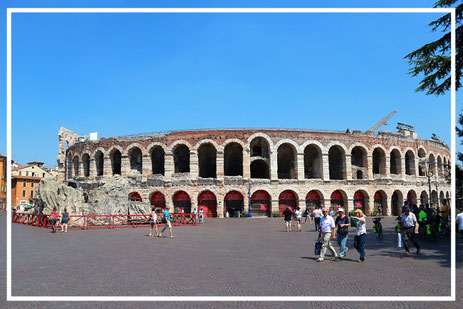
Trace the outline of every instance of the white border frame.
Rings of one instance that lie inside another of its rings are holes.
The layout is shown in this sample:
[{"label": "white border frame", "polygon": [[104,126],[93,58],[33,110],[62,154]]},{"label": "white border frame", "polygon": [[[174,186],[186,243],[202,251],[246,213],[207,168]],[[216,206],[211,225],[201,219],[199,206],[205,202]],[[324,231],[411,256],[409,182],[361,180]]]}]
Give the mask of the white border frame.
[{"label": "white border frame", "polygon": [[[455,28],[455,8],[7,8],[7,160],[12,159],[11,136],[11,55],[12,26],[11,22],[13,13],[451,13],[451,144],[451,157],[452,161],[451,172],[451,213],[455,215],[455,149],[455,127],[456,123],[455,102],[456,95],[455,90],[456,83],[455,74],[456,65],[455,48],[456,39]],[[12,296],[12,275],[11,266],[12,262],[11,241],[11,165],[7,163],[7,264],[7,301],[286,301],[402,301],[456,301],[456,234],[454,228],[451,236],[451,296],[445,296]],[[454,220],[452,216],[449,223],[453,226]]]}]

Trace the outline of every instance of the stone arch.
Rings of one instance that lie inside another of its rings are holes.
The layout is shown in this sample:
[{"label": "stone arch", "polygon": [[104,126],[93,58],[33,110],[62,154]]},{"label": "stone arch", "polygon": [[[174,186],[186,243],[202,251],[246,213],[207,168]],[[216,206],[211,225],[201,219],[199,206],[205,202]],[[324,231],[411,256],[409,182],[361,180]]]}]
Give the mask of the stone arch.
[{"label": "stone arch", "polygon": [[335,144],[330,147],[328,152],[329,162],[329,174],[331,180],[346,179],[346,164],[345,160],[346,156],[345,147],[341,147],[340,145]]},{"label": "stone arch", "polygon": [[131,201],[138,202],[142,202],[142,200],[141,195],[137,192],[132,192],[128,194],[128,200]]},{"label": "stone arch", "polygon": [[372,159],[373,167],[372,165],[373,173],[374,174],[382,174],[382,175],[386,174],[386,153],[384,149],[384,148],[378,146],[376,147],[375,147],[372,153]]},{"label": "stone arch", "polygon": [[121,175],[122,155],[121,151],[116,147],[113,147],[111,151],[110,149],[109,155],[111,163],[112,175],[116,175],[117,174]]},{"label": "stone arch", "polygon": [[149,196],[150,205],[155,208],[155,212],[158,213],[162,213],[166,208],[166,196],[164,192],[160,190],[156,190],[158,191],[151,192]]},{"label": "stone arch", "polygon": [[222,146],[218,144],[218,143],[211,139],[204,139],[202,140],[201,140],[195,145],[193,149],[195,150],[199,150],[199,148],[203,145],[207,144],[211,144],[217,151],[219,151],[223,150]]},{"label": "stone arch", "polygon": [[172,196],[172,199],[174,207],[174,211],[180,213],[191,213],[191,200],[190,196],[186,191],[180,190],[176,190]]},{"label": "stone arch", "polygon": [[147,153],[146,149],[141,145],[138,143],[132,143],[125,148],[125,152],[123,152],[123,155],[129,155],[129,152],[133,150],[134,148],[138,148],[142,154],[142,155]]},{"label": "stone arch", "polygon": [[[259,138],[259,137],[265,139],[269,146],[269,148],[273,148],[274,145],[271,138],[266,134],[265,133],[257,132],[248,137],[247,142],[248,144],[252,144],[251,143],[254,139]],[[250,149],[252,152],[251,146]]]},{"label": "stone arch", "polygon": [[83,171],[84,177],[89,177],[90,175],[90,153],[87,151],[83,153],[82,158]]},{"label": "stone arch", "polygon": [[158,144],[156,145],[157,144],[153,145],[150,145],[149,152],[150,157],[151,161],[151,170],[153,175],[165,175],[165,155],[166,147],[164,147]]},{"label": "stone arch", "polygon": [[250,143],[250,156],[253,157],[261,157],[266,159],[270,159],[271,149],[272,145],[269,141],[269,140],[262,136],[257,136],[251,140]]},{"label": "stone arch", "polygon": [[431,207],[437,207],[438,205],[438,194],[436,190],[432,190],[431,195],[431,205],[432,203]]},{"label": "stone arch", "polygon": [[130,149],[129,147],[127,153],[129,160],[130,171],[138,171],[141,175],[143,172],[143,154],[142,149],[137,146],[132,146]]},{"label": "stone arch", "polygon": [[443,162],[441,157],[439,154],[437,157],[437,172],[439,177],[442,177],[444,174],[443,166]]},{"label": "stone arch", "polygon": [[252,161],[250,166],[251,178],[257,178],[270,179],[270,169],[269,165],[267,161],[262,159],[257,159],[259,160],[254,160]]},{"label": "stone arch", "polygon": [[395,190],[391,196],[391,212],[393,216],[397,216],[401,215],[402,211],[401,212],[401,207],[403,204],[403,195],[401,191],[399,190]]},{"label": "stone arch", "polygon": [[277,149],[277,163],[278,179],[297,179],[297,148],[293,144],[287,143],[282,143]]},{"label": "stone arch", "polygon": [[429,156],[429,170],[432,175],[436,175],[436,161],[435,157],[433,153],[430,153]]},{"label": "stone arch", "polygon": [[73,158],[72,161],[73,169],[73,173],[74,177],[79,177],[80,169],[80,159],[79,155],[76,154]]},{"label": "stone arch", "polygon": [[387,195],[385,191],[383,190],[377,190],[374,196],[374,208],[378,210],[379,214],[384,216],[388,215],[388,204]]},{"label": "stone arch", "polygon": [[96,176],[103,176],[104,174],[104,150],[98,149],[94,153],[96,172]]},{"label": "stone arch", "polygon": [[[418,150],[418,158],[420,163],[421,163],[425,160],[426,160],[426,150],[425,152],[424,148],[420,147]],[[418,175],[421,176],[425,176],[425,172],[422,165],[423,164],[419,164],[418,167]]]},{"label": "stone arch", "polygon": [[280,216],[283,216],[283,213],[286,208],[286,206],[289,206],[292,212],[293,211],[294,212],[299,203],[299,199],[297,194],[295,191],[287,189],[281,192],[278,199],[279,201],[279,208]]},{"label": "stone arch", "polygon": [[411,206],[415,204],[418,205],[417,193],[416,193],[413,189],[408,191],[406,200],[407,200],[409,204],[407,205]]},{"label": "stone arch", "polygon": [[354,205],[354,209],[361,209],[364,213],[368,215],[371,213],[370,200],[368,192],[365,190],[359,189],[354,193],[353,197]]},{"label": "stone arch", "polygon": [[332,192],[330,196],[330,208],[335,212],[341,207],[347,211],[348,207],[348,197],[345,191],[340,189],[332,191]]},{"label": "stone arch", "polygon": [[215,194],[212,190],[206,189],[208,190],[203,190],[199,193],[197,197],[198,205],[198,212],[199,214],[202,208],[202,210],[205,218],[206,217],[217,217],[217,194]]},{"label": "stone arch", "polygon": [[225,204],[224,210],[226,214],[228,211],[229,217],[238,217],[240,213],[244,210],[244,198],[245,194],[244,194],[238,190],[234,190],[232,189],[225,194],[224,199],[224,206]]},{"label": "stone arch", "polygon": [[243,176],[243,145],[239,143],[235,142],[228,142],[224,148],[224,176]]},{"label": "stone arch", "polygon": [[298,153],[300,149],[299,145],[293,140],[292,139],[284,138],[285,139],[281,139],[274,145],[274,149],[278,150],[277,149],[284,144],[290,144],[294,149],[296,153]]},{"label": "stone arch", "polygon": [[415,155],[413,151],[412,150],[408,150],[405,154],[405,171],[406,175],[415,175]]},{"label": "stone arch", "polygon": [[443,205],[445,202],[445,195],[443,191],[440,191],[439,196],[440,205]]},{"label": "stone arch", "polygon": [[176,144],[172,149],[172,151],[174,159],[174,172],[177,173],[189,173],[190,171],[190,148],[185,144]]},{"label": "stone arch", "polygon": [[105,156],[109,157],[111,153],[112,152],[116,149],[117,151],[118,149],[121,154],[121,156],[124,152],[124,151],[122,147],[118,145],[115,145],[111,146],[107,151],[106,149]]},{"label": "stone arch", "polygon": [[359,144],[360,145],[354,146],[356,147],[351,147],[351,157],[352,175],[353,179],[363,179],[368,178],[367,148]]},{"label": "stone arch", "polygon": [[217,170],[216,166],[217,156],[217,151],[213,144],[207,142],[202,144],[198,143],[199,147],[198,148],[198,153],[199,173],[199,177],[204,178],[216,178]]},{"label": "stone arch", "polygon": [[314,189],[308,192],[305,198],[306,202],[306,208],[310,209],[308,210],[313,210],[313,208],[323,207],[324,205],[324,197],[323,193],[320,190]]},{"label": "stone arch", "polygon": [[400,150],[396,148],[392,148],[391,150],[390,148],[390,174],[393,175],[397,175],[402,174],[401,154]]},{"label": "stone arch", "polygon": [[423,190],[420,195],[420,202],[421,202],[420,206],[426,206],[424,205],[429,204],[429,198],[428,194],[426,190]]},{"label": "stone arch", "polygon": [[304,179],[311,179],[316,178],[321,179],[323,176],[322,152],[322,148],[318,145],[314,143],[311,143],[306,145],[303,149],[304,149]]},{"label": "stone arch", "polygon": [[173,153],[175,148],[180,145],[186,145],[189,149],[193,149],[192,145],[188,142],[184,140],[177,140],[173,142],[168,149],[170,149],[172,152]]},{"label": "stone arch", "polygon": [[268,216],[268,218],[271,214],[271,205],[272,199],[270,193],[266,190],[261,190],[263,189],[259,190],[256,190],[251,196],[251,210],[252,216]]}]

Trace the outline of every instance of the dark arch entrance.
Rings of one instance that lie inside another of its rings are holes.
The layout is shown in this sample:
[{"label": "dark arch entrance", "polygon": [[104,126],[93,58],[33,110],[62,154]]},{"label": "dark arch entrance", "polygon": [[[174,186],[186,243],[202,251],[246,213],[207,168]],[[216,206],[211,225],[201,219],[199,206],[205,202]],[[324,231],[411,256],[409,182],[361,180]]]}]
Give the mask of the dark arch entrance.
[{"label": "dark arch entrance", "polygon": [[217,217],[217,200],[215,194],[210,191],[203,191],[198,197],[198,214],[202,207],[204,213],[204,217],[209,217],[209,218],[213,217]]},{"label": "dark arch entrance", "polygon": [[231,192],[227,193],[224,199],[225,203],[225,211],[229,213],[229,217],[239,217],[239,215],[244,209],[244,200],[243,196],[240,192],[236,191],[229,191]]},{"label": "dark arch entrance", "polygon": [[190,172],[190,152],[189,148],[185,145],[181,144],[183,145],[179,145],[173,150],[175,174],[176,173],[185,173]]},{"label": "dark arch entrance", "polygon": [[186,192],[182,191],[178,191],[173,197],[174,211],[180,213],[191,213],[191,202],[190,197]]},{"label": "dark arch entrance", "polygon": [[306,208],[312,210],[315,208],[321,207],[321,197],[319,192],[315,190],[311,190],[306,196]]},{"label": "dark arch entrance", "polygon": [[359,209],[366,214],[366,208],[365,197],[362,191],[359,190],[354,193],[354,207],[355,209]]},{"label": "dark arch entrance", "polygon": [[243,150],[240,144],[232,142],[226,145],[224,152],[224,176],[243,176]]},{"label": "dark arch entrance", "polygon": [[269,166],[267,162],[261,159],[257,159],[259,160],[254,160],[251,164],[250,168],[251,170],[251,178],[257,178],[270,179],[270,177]]},{"label": "dark arch entrance", "polygon": [[131,192],[133,193],[129,193],[128,198],[129,201],[142,202],[142,199],[139,193],[135,192]]},{"label": "dark arch entrance", "polygon": [[401,215],[401,208],[403,201],[402,194],[400,191],[396,190],[393,194],[391,198],[391,204],[392,214],[393,216],[397,216]]},{"label": "dark arch entrance", "polygon": [[293,213],[297,205],[297,199],[296,195],[293,191],[289,190],[284,190],[279,196],[279,208],[280,216],[283,216],[283,213],[286,208],[288,205],[290,209]]},{"label": "dark arch entrance", "polygon": [[417,195],[415,191],[414,190],[410,190],[407,194],[407,200],[409,204],[407,204],[411,207],[413,205],[417,205]]},{"label": "dark arch entrance", "polygon": [[119,150],[115,149],[113,149],[110,154],[111,165],[112,169],[112,175],[116,175],[117,174],[121,175],[121,153]]},{"label": "dark arch entrance", "polygon": [[328,156],[329,158],[329,169],[330,179],[334,180],[345,179],[345,153],[343,149],[339,146],[334,146],[330,147]]},{"label": "dark arch entrance", "polygon": [[216,160],[217,152],[214,146],[209,143],[201,145],[198,149],[198,155],[199,173],[199,177],[204,178],[216,178]]},{"label": "dark arch entrance", "polygon": [[336,212],[339,207],[344,207],[344,198],[342,192],[339,190],[335,190],[331,195],[331,206],[333,210],[334,211]]},{"label": "dark arch entrance", "polygon": [[271,201],[270,195],[265,191],[263,190],[259,190],[255,192],[254,192],[251,197],[251,210],[252,216],[266,216],[270,217]]},{"label": "dark arch entrance", "polygon": [[161,213],[165,210],[166,206],[166,203],[164,195],[160,192],[155,192],[151,195],[150,202],[153,207],[155,207],[155,212],[157,213]]},{"label": "dark arch entrance", "polygon": [[374,196],[374,208],[377,209],[379,214],[385,216],[387,215],[387,199],[386,194],[382,191],[377,191]]}]

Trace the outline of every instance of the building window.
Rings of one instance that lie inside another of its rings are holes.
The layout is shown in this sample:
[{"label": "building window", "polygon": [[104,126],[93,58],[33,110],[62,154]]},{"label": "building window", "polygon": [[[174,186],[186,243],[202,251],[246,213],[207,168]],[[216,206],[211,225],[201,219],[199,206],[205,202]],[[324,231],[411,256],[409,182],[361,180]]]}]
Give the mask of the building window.
[{"label": "building window", "polygon": [[34,195],[34,191],[31,191],[30,196],[31,200],[32,199]]},{"label": "building window", "polygon": [[32,182],[31,185],[31,187],[34,187],[34,182]]},{"label": "building window", "polygon": [[28,176],[28,172],[26,170],[26,176]]},{"label": "building window", "polygon": [[21,170],[19,173],[19,176],[23,175],[22,174]]},{"label": "building window", "polygon": [[33,171],[32,173],[32,177],[35,177],[35,173]]},{"label": "building window", "polygon": [[22,194],[23,192],[22,197],[24,197],[26,196],[26,190],[23,190]]},{"label": "building window", "polygon": [[26,181],[23,182],[23,187],[26,187]]}]

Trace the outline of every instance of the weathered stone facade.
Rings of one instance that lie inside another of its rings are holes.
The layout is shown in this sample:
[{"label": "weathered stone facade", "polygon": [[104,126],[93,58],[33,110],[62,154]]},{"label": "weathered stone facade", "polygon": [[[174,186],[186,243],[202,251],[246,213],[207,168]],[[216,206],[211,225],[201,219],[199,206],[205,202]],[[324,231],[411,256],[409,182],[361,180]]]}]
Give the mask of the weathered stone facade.
[{"label": "weathered stone facade", "polygon": [[[129,182],[129,195],[132,199],[147,204],[159,202],[164,198],[164,205],[171,210],[189,199],[192,207],[202,206],[215,208],[218,217],[223,217],[230,204],[224,200],[242,200],[242,207],[247,210],[252,196],[252,204],[257,214],[259,205],[267,214],[277,211],[286,204],[299,206],[304,210],[306,205],[319,204],[326,206],[342,204],[350,210],[357,206],[363,206],[368,214],[375,207],[380,207],[384,215],[398,214],[404,199],[408,198],[418,204],[428,202],[429,189],[426,167],[432,175],[431,182],[434,207],[450,197],[449,169],[451,157],[448,146],[439,141],[420,139],[403,131],[395,133],[386,131],[374,135],[364,134],[358,131],[351,133],[296,130],[270,130],[246,129],[177,131],[172,133],[105,138],[95,141],[82,142],[79,136],[63,127],[60,131],[60,153],[57,157],[62,180],[74,182],[85,189],[99,187],[112,175],[119,174]],[[70,148],[64,150],[66,141]]]}]

